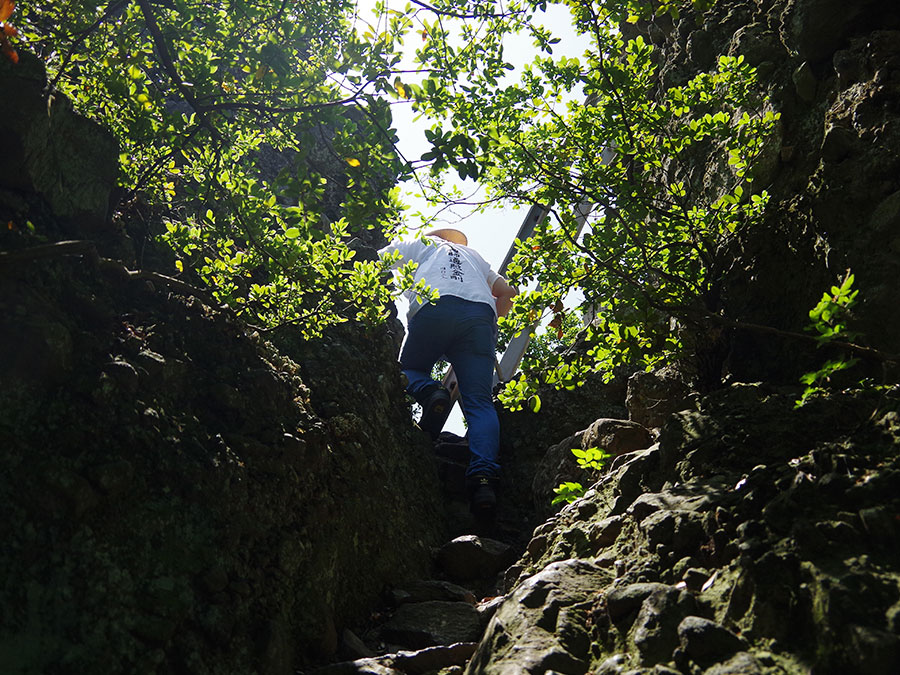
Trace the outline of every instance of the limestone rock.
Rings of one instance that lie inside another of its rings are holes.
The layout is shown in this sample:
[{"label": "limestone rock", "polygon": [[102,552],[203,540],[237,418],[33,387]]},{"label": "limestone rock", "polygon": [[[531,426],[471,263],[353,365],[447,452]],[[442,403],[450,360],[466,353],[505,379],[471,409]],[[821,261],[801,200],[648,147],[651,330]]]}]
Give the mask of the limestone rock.
[{"label": "limestone rock", "polygon": [[342,631],[341,638],[341,649],[344,654],[348,653],[352,656],[358,658],[370,658],[376,655],[355,633],[346,628]]},{"label": "limestone rock", "polygon": [[645,535],[650,546],[660,553],[660,546],[665,547],[665,552],[672,551],[680,557],[697,550],[708,538],[704,526],[704,518],[695,512],[682,510],[668,510],[656,512],[641,522],[641,528]]},{"label": "limestone rock", "polygon": [[481,636],[481,622],[478,612],[471,604],[464,602],[427,601],[401,605],[390,620],[381,629],[382,638],[390,643],[415,648],[422,648],[437,645],[448,645],[460,642],[473,642]]},{"label": "limestone rock", "polygon": [[592,545],[600,549],[613,543],[623,529],[624,523],[622,516],[611,516],[596,523],[591,527],[589,535]]},{"label": "limestone rock", "polygon": [[681,647],[684,653],[694,661],[705,667],[721,661],[725,661],[746,648],[746,643],[733,633],[715,622],[698,616],[688,616],[678,625],[678,635]]},{"label": "limestone rock", "polygon": [[433,600],[464,602],[474,605],[476,601],[474,594],[469,590],[450,582],[438,580],[421,580],[405,584],[401,587],[391,591],[392,601],[396,604],[422,602]]},{"label": "limestone rock", "polygon": [[487,538],[470,535],[463,535],[444,545],[437,554],[437,562],[449,577],[457,581],[468,581],[492,577],[514,562],[515,556],[513,549],[509,545]]},{"label": "limestone rock", "polygon": [[571,453],[573,448],[584,450],[595,447],[603,449],[615,457],[648,447],[653,441],[652,435],[645,427],[633,421],[603,418],[595,420],[587,429],[570,436],[547,451],[536,471],[532,487],[536,510],[541,515],[548,515],[554,494],[553,490],[561,483],[569,481],[584,483],[593,482],[590,478],[596,479],[597,471],[579,468],[576,457]]},{"label": "limestone rock", "polygon": [[817,81],[808,63],[804,62],[792,73],[792,80],[795,86],[797,95],[805,102],[813,102],[816,93]]},{"label": "limestone rock", "polygon": [[586,472],[578,467],[576,460],[571,451],[572,447],[581,449],[581,441],[584,431],[569,436],[559,443],[549,448],[541,459],[533,476],[532,485],[532,496],[535,507],[539,514],[546,516],[552,511],[551,504],[554,494],[553,490],[562,482],[571,481],[584,482]]},{"label": "limestone rock", "polygon": [[486,626],[497,610],[502,604],[505,599],[504,596],[495,596],[497,597],[487,598],[475,606],[483,626]]},{"label": "limestone rock", "polygon": [[762,675],[768,671],[753,655],[746,652],[741,652],[724,662],[713,666],[705,671],[705,675]]},{"label": "limestone rock", "polygon": [[661,427],[671,414],[687,408],[691,406],[690,388],[678,379],[667,375],[639,372],[631,376],[628,381],[628,391],[626,403],[629,413],[629,419],[648,428]]},{"label": "limestone rock", "polygon": [[584,432],[582,438],[582,449],[593,447],[602,448],[614,456],[621,455],[649,447],[653,441],[651,433],[639,423],[633,421],[602,418],[593,423]]},{"label": "limestone rock", "polygon": [[802,58],[811,62],[815,62],[828,56],[844,44],[848,30],[854,20],[872,0],[864,0],[860,2],[847,2],[840,0],[807,0],[796,4],[790,17],[793,42],[796,46]]},{"label": "limestone rock", "polygon": [[68,100],[57,92],[50,97],[43,91],[47,84],[43,64],[34,55],[21,50],[19,63],[15,66],[6,59],[0,60],[0,91],[16,92],[15,96],[0,97],[0,119],[4,120],[4,151],[0,155],[0,189],[11,190],[21,193],[34,192],[46,199],[55,214],[75,227],[69,234],[96,234],[105,227],[110,209],[118,171],[118,147],[111,134],[94,123],[74,113]]},{"label": "limestone rock", "polygon": [[652,583],[639,583],[616,587],[610,590],[606,595],[606,607],[609,618],[615,623],[626,622],[626,627],[631,625],[643,603],[651,594],[658,592],[672,592],[672,588],[664,584],[654,582]]},{"label": "limestone rock", "polygon": [[[528,410],[513,412],[500,408],[499,412],[501,427],[500,450],[503,461],[503,473],[500,484],[502,505],[515,520],[530,519],[535,510],[536,500],[534,482],[536,476],[543,474],[549,483],[552,476],[548,476],[544,464],[547,449],[559,444],[562,440],[583,430],[599,417],[621,419],[628,417],[625,407],[625,388],[628,370],[623,370],[610,382],[604,384],[602,374],[589,375],[584,385],[572,391],[556,391],[553,386],[542,387],[539,393],[542,401],[541,410],[536,414]],[[542,520],[552,512],[548,500],[541,497],[537,519]],[[542,487],[538,492],[543,495],[553,494]],[[557,483],[547,488],[551,490]]]},{"label": "limestone rock", "polygon": [[586,672],[589,662],[588,653],[590,638],[583,624],[597,591],[612,580],[611,572],[581,560],[567,560],[550,564],[544,570],[523,582],[502,604],[489,624],[484,637],[470,663],[466,672],[472,674],[511,673],[544,673],[553,669],[563,673]]},{"label": "limestone rock", "polygon": [[312,671],[312,675],[422,675],[439,671],[444,672],[465,664],[474,652],[476,645],[472,643],[458,643],[453,645],[431,647],[416,651],[401,651],[397,653],[329,665]]},{"label": "limestone rock", "polygon": [[[33,616],[33,629],[15,618],[2,626],[5,635],[33,634],[33,641],[53,647],[22,653],[22,670],[68,669],[76,672],[193,671],[199,662],[210,672],[292,673],[300,663],[333,655],[342,629],[367,619],[384,589],[431,572],[433,548],[446,539],[439,489],[428,443],[410,422],[390,338],[382,332],[343,325],[316,342],[283,340],[283,351],[255,337],[228,310],[125,280],[110,281],[99,269],[72,257],[4,270],[0,293],[0,377],[4,386],[0,425],[6,432],[0,450],[6,471],[0,479],[8,524],[0,557],[10,590],[1,597],[11,616]],[[332,424],[319,412],[333,405]],[[23,337],[35,350],[14,348]]]},{"label": "limestone rock", "polygon": [[651,665],[668,662],[672,659],[674,651],[679,645],[678,627],[685,616],[695,610],[695,603],[690,593],[671,587],[664,587],[653,590],[643,601],[628,637],[636,649],[643,665]]}]

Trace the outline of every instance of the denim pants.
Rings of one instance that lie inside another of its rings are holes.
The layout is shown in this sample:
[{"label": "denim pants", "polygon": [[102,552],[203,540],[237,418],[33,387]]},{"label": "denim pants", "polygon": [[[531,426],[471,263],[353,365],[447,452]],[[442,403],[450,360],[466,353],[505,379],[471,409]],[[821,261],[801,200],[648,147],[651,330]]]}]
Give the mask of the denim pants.
[{"label": "denim pants", "polygon": [[400,357],[401,367],[408,380],[407,392],[420,401],[438,384],[431,376],[432,367],[443,355],[450,362],[456,374],[465,417],[468,424],[468,439],[471,456],[467,476],[484,475],[499,478],[498,450],[499,440],[499,421],[492,399],[492,391],[496,338],[496,321],[493,309],[485,303],[469,301],[455,296],[444,295],[435,303],[425,305],[413,317],[408,326],[408,336]]}]

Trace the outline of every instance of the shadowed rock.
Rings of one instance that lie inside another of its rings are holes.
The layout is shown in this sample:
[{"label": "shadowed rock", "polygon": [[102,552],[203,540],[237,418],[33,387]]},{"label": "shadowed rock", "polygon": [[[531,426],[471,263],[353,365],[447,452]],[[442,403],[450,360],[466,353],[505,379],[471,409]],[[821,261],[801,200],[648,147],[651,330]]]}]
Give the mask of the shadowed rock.
[{"label": "shadowed rock", "polygon": [[473,535],[463,535],[444,545],[438,552],[437,562],[450,578],[459,582],[492,577],[515,561],[515,553],[509,545],[494,540]]},{"label": "shadowed rock", "polygon": [[427,601],[425,602],[404,604],[399,607],[392,618],[381,628],[382,638],[390,643],[416,648],[422,648],[437,645],[447,645],[459,642],[470,642],[478,639],[481,633],[481,622],[479,613],[471,604],[463,602]]},{"label": "shadowed rock", "polygon": [[466,672],[471,675],[498,673],[542,673],[553,670],[563,673],[583,673],[588,669],[590,637],[584,625],[597,591],[613,579],[609,571],[582,560],[567,560],[550,564],[542,571],[521,583],[514,593],[507,597],[490,622],[483,639]]},{"label": "shadowed rock", "polygon": [[714,663],[726,660],[747,647],[746,642],[727,629],[715,622],[705,618],[694,616],[688,616],[678,625],[678,635],[681,647],[684,653],[694,661],[703,666],[708,666]]}]

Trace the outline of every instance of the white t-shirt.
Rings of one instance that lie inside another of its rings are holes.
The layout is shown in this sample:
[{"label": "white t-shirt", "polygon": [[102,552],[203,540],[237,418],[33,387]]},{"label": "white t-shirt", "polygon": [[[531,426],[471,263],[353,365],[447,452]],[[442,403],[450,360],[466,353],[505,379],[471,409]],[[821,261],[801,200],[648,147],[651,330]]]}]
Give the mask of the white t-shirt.
[{"label": "white t-shirt", "polygon": [[[440,296],[451,295],[472,301],[486,303],[496,312],[495,299],[491,290],[495,281],[500,277],[474,249],[433,236],[429,236],[424,240],[416,240],[388,245],[379,251],[380,256],[397,250],[404,257],[395,267],[412,260],[419,264],[415,274],[415,281],[423,279],[427,285],[437,290]],[[412,318],[422,305],[412,292],[404,293],[410,301],[408,319]]]}]

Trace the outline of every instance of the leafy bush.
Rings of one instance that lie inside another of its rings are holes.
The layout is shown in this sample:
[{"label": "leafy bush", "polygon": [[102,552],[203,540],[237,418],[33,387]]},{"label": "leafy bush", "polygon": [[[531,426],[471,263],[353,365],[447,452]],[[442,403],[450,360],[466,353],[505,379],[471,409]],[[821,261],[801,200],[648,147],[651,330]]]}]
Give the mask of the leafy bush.
[{"label": "leafy bush", "polygon": [[[832,286],[829,293],[824,293],[822,299],[809,313],[810,323],[806,329],[818,333],[816,337],[819,346],[855,339],[856,334],[848,330],[847,324],[852,316],[850,309],[856,304],[858,290],[853,290],[854,275],[848,270],[840,286]],[[858,363],[859,359],[855,358],[828,359],[818,370],[806,373],[799,379],[806,387],[800,399],[796,400],[795,407],[802,407],[812,398],[825,392],[824,384],[828,382],[831,376],[840,371],[845,370]]]}]

